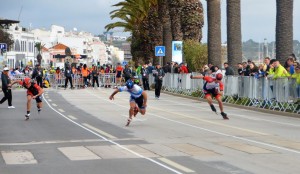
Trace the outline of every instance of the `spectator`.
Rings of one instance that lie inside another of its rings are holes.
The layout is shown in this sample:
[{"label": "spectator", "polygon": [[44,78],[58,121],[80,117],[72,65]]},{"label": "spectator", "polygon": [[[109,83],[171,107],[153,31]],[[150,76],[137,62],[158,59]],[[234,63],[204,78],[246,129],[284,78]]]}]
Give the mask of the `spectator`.
[{"label": "spectator", "polygon": [[188,70],[186,63],[182,63],[180,67],[180,72],[181,74],[185,73],[189,73]]},{"label": "spectator", "polygon": [[147,64],[144,64],[142,68],[142,78],[143,86],[144,90],[150,90],[149,81],[149,73],[147,68]]},{"label": "spectator", "polygon": [[250,69],[249,74],[251,76],[256,76],[254,75],[258,74],[258,67],[254,64],[256,63],[252,62],[250,63],[249,64]]},{"label": "spectator", "polygon": [[225,75],[228,76],[233,76],[234,75],[234,71],[232,67],[231,68],[227,62],[225,62],[224,64],[225,72],[226,70]]},{"label": "spectator", "polygon": [[249,76],[250,74],[250,67],[247,62],[243,62],[243,76]]},{"label": "spectator", "polygon": [[180,72],[180,68],[177,62],[175,62],[174,65],[173,69],[174,67],[174,71],[173,72],[177,74]]},{"label": "spectator", "polygon": [[280,64],[279,60],[275,60],[272,65],[273,65],[274,69],[275,69],[273,78],[276,79],[280,77],[285,77],[289,76],[288,73],[284,67]]},{"label": "spectator", "polygon": [[116,86],[120,85],[121,87],[122,83],[121,85],[123,70],[123,68],[120,63],[118,63],[116,69]]},{"label": "spectator", "polygon": [[149,63],[147,68],[150,75],[151,74],[152,74],[153,69],[154,71],[154,66],[153,68],[152,63]]},{"label": "spectator", "polygon": [[123,72],[123,77],[125,78],[125,82],[127,82],[131,77],[132,72],[128,65],[129,64],[126,64],[124,69]]},{"label": "spectator", "polygon": [[93,66],[93,69],[91,73],[92,75],[92,85],[94,90],[95,82],[96,82],[98,88],[99,88],[99,84],[98,77],[99,73],[97,67],[95,66]]},{"label": "spectator", "polygon": [[1,73],[2,86],[2,90],[4,94],[4,97],[1,99],[0,104],[1,104],[7,100],[8,100],[8,108],[12,109],[16,107],[12,106],[12,94],[11,89],[12,85],[16,82],[12,83],[11,84],[11,80],[8,74],[9,72],[9,70],[6,66],[3,70],[2,75]]},{"label": "spectator", "polygon": [[268,72],[270,68],[270,58],[268,57],[267,56],[264,60],[265,65],[267,66],[265,71]]},{"label": "spectator", "polygon": [[73,73],[72,70],[71,71],[69,66],[67,66],[65,72],[64,71],[65,79],[65,87],[64,85],[66,91],[68,80],[70,82],[71,88],[72,89],[73,89],[72,76]]},{"label": "spectator", "polygon": [[155,98],[158,99],[159,99],[162,85],[163,78],[165,75],[164,71],[162,69],[160,64],[157,64],[156,66],[156,70],[153,74],[153,75],[155,79]]},{"label": "spectator", "polygon": [[242,63],[238,63],[237,67],[238,65],[238,73],[239,75],[243,75],[243,67]]},{"label": "spectator", "polygon": [[258,73],[256,74],[255,75],[256,78],[266,77],[266,73],[267,65],[265,64],[260,64],[258,67]]},{"label": "spectator", "polygon": [[32,79],[36,79],[37,83],[37,85],[39,85],[42,89],[43,85],[43,72],[39,64],[37,64],[35,69],[33,71],[32,75]]},{"label": "spectator", "polygon": [[210,70],[208,66],[209,65],[204,65],[202,71],[202,75],[205,76],[209,76],[210,74]]},{"label": "spectator", "polygon": [[295,72],[294,63],[294,59],[290,57],[286,60],[284,67],[287,69],[289,69],[288,73],[289,72],[292,76]]}]

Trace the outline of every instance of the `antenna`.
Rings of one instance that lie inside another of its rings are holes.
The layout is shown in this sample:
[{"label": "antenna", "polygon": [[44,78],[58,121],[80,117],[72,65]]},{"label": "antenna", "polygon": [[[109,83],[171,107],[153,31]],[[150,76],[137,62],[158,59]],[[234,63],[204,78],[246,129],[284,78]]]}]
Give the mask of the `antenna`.
[{"label": "antenna", "polygon": [[18,21],[19,21],[20,17],[23,7],[23,6],[22,4],[18,17]]}]

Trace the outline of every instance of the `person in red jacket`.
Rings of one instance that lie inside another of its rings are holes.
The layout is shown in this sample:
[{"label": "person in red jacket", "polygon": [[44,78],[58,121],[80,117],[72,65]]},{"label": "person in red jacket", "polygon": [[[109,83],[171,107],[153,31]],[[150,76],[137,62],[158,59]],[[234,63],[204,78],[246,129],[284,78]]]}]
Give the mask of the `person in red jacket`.
[{"label": "person in red jacket", "polygon": [[223,91],[224,89],[224,85],[221,80],[222,80],[223,76],[221,73],[217,73],[215,78],[208,76],[198,75],[200,76],[195,76],[191,75],[190,78],[193,79],[203,79],[205,82],[203,87],[203,91],[205,95],[205,97],[213,112],[218,112],[212,103],[212,97],[216,97],[215,98],[218,102],[220,110],[221,110],[221,114],[224,120],[225,119],[229,119],[224,111],[222,100]]},{"label": "person in red jacket", "polygon": [[38,112],[40,113],[42,106],[42,95],[44,91],[40,86],[33,82],[32,82],[30,78],[24,78],[24,80],[20,81],[19,80],[19,84],[23,86],[23,87],[27,89],[27,114],[25,116],[25,120],[28,120],[30,115],[31,104],[31,100],[34,99],[36,100]]}]

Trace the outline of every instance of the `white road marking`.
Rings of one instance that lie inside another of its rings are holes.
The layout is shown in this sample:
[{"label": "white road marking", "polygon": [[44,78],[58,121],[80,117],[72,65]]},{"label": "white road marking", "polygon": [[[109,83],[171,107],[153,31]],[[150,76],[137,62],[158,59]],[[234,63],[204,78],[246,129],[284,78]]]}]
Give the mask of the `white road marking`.
[{"label": "white road marking", "polygon": [[58,109],[58,111],[62,112],[66,112],[62,109]]},{"label": "white road marking", "polygon": [[116,137],[99,129],[90,125],[86,123],[82,123],[82,125],[92,130],[97,132],[106,137],[112,139],[116,139]]},{"label": "white road marking", "polygon": [[34,158],[31,152],[27,151],[3,151],[1,152],[4,160],[6,164],[10,165],[21,164],[36,164],[37,162]]},{"label": "white road marking", "polygon": [[51,109],[58,114],[69,121],[78,126],[93,134],[98,137],[102,139],[127,151],[141,158],[145,159],[162,167],[174,173],[178,174],[182,174],[181,172],[168,166],[164,165],[164,164],[159,162],[155,160],[144,156],[131,150],[116,142],[108,139],[98,133],[94,132],[93,130],[89,129],[78,123],[74,121],[58,111],[50,105],[48,101],[46,99],[45,101],[50,108]]},{"label": "white road marking", "polygon": [[54,103],[51,104],[56,107],[57,105]]},{"label": "white road marking", "polygon": [[78,147],[62,147],[57,149],[59,150],[72,161],[85,160],[91,160],[102,159],[97,155],[95,154],[91,151],[85,147],[81,146],[76,146]]},{"label": "white road marking", "polygon": [[[158,114],[146,113],[149,115],[156,116],[154,117],[160,118],[165,120],[190,127],[202,130],[208,132],[224,136],[229,137],[236,139],[238,139],[244,141],[253,143],[263,145],[265,146],[274,148],[290,152],[298,154],[300,154],[300,151],[275,145],[254,140],[247,138],[240,137],[224,133],[208,129],[201,127],[200,127],[193,125],[178,121],[174,120],[162,116],[156,115]],[[128,108],[124,106],[113,102],[109,100],[108,101],[120,107],[126,108]],[[93,96],[103,100],[107,101],[107,100],[97,96],[89,92],[86,92]],[[178,113],[173,113],[176,114]]]},{"label": "white road marking", "polygon": [[190,169],[175,162],[165,158],[157,158],[160,160],[165,163],[178,169],[184,172],[189,173],[193,173],[196,172]]},{"label": "white road marking", "polygon": [[50,99],[47,100],[50,102],[52,102],[52,100]]},{"label": "white road marking", "polygon": [[77,120],[78,119],[74,116],[70,115],[67,116],[73,120]]}]

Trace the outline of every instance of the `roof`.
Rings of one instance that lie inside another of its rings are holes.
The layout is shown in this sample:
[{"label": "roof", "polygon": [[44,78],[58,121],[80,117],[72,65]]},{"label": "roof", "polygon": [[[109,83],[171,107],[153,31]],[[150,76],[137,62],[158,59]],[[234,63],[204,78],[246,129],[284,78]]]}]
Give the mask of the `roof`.
[{"label": "roof", "polygon": [[44,52],[50,51],[45,47],[43,45],[42,50]]},{"label": "roof", "polygon": [[8,28],[9,25],[10,27],[10,25],[15,23],[19,23],[19,21],[6,19],[1,19],[0,17],[0,25],[2,28],[6,28],[4,27]]},{"label": "roof", "polygon": [[50,48],[51,49],[55,49],[64,50],[68,47],[66,45],[62,44],[61,45],[60,43],[56,45]]}]

